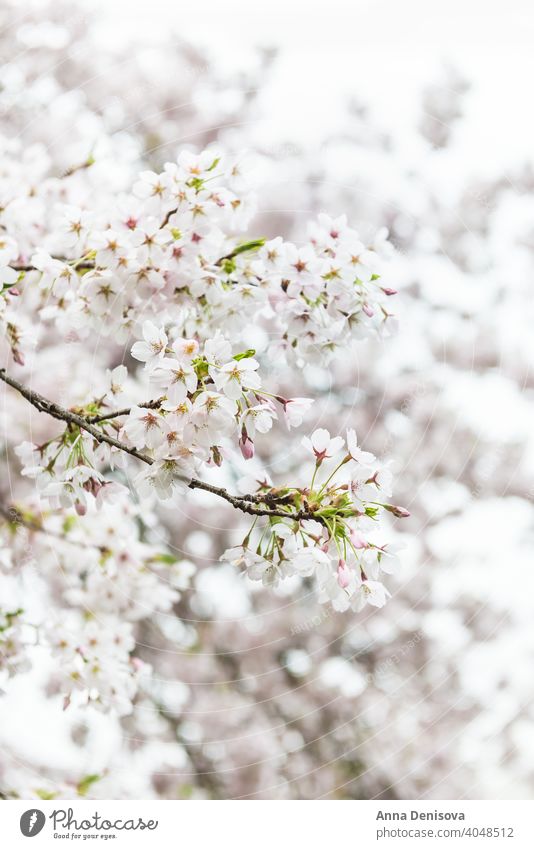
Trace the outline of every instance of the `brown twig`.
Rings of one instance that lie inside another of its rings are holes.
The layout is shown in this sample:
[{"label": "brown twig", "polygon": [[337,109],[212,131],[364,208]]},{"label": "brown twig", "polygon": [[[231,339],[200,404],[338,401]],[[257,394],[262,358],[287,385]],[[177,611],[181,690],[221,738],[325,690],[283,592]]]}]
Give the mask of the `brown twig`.
[{"label": "brown twig", "polygon": [[15,389],[39,411],[46,413],[54,418],[74,425],[89,433],[100,443],[106,443],[148,464],[152,464],[153,460],[149,456],[137,451],[135,448],[131,448],[113,437],[99,430],[85,418],[47,399],[39,393],[25,386],[15,379],[7,375],[4,369],[0,369],[0,379]]},{"label": "brown twig", "polygon": [[[106,421],[123,416],[129,415],[131,411],[131,407],[129,407],[111,411],[106,414],[100,414],[86,417],[86,421],[92,424]],[[160,398],[139,404],[138,406],[144,409],[159,409],[164,399]]]},{"label": "brown twig", "polygon": [[[9,267],[15,270],[21,272],[39,271],[41,270],[30,264],[11,263]],[[96,267],[94,262],[88,260],[77,263],[73,270],[81,269],[86,270],[94,269]],[[73,262],[69,260],[63,257],[53,257],[55,260],[66,263]]]},{"label": "brown twig", "polygon": [[4,518],[10,525],[21,526],[35,533],[39,533],[53,538],[77,547],[89,548],[97,550],[102,553],[106,551],[105,547],[83,541],[70,539],[68,535],[46,528],[37,521],[27,518],[13,505],[6,506],[0,502],[0,516]]},{"label": "brown twig", "polygon": [[[88,419],[51,401],[7,374],[5,369],[0,369],[0,380],[15,389],[33,406],[40,412],[44,412],[54,418],[75,426],[87,432],[99,443],[105,443],[149,465],[154,463],[153,458],[129,446],[112,436],[99,429]],[[313,519],[321,521],[321,517],[312,511],[303,510],[291,511],[256,506],[257,503],[269,503],[272,499],[260,496],[244,496],[232,495],[225,489],[194,478],[190,479],[177,477],[191,489],[199,489],[215,495],[225,500],[238,510],[251,515],[292,519],[298,521]]]}]

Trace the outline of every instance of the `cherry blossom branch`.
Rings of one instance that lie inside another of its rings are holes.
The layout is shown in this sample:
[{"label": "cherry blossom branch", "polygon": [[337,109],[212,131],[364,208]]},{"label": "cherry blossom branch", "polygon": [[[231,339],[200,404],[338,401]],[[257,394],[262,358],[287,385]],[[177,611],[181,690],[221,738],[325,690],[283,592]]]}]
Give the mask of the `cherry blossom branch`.
[{"label": "cherry blossom branch", "polygon": [[178,208],[177,207],[169,210],[165,216],[160,226],[160,230],[161,229],[167,225],[172,215],[178,212]]},{"label": "cherry blossom branch", "polygon": [[[23,272],[40,271],[42,270],[31,264],[24,264],[12,262],[8,266],[16,271]],[[90,270],[96,267],[95,262],[91,260],[84,260],[76,263],[75,267],[73,266],[74,270],[82,269],[83,270]],[[53,259],[66,264],[76,262],[75,260],[71,260],[61,256],[54,256]]]},{"label": "cherry blossom branch", "polygon": [[[106,414],[100,414],[86,417],[86,421],[92,424],[103,422],[116,418],[129,415],[131,411],[131,407],[129,407],[111,411]],[[159,409],[163,401],[163,397],[136,405],[144,409]]]},{"label": "cherry blossom branch", "polygon": [[36,522],[32,520],[26,519],[23,516],[14,506],[7,506],[4,504],[0,503],[0,516],[4,518],[9,523],[15,525],[21,525],[32,531],[43,531],[42,527]]},{"label": "cherry blossom branch", "polygon": [[[99,443],[106,443],[149,465],[153,464],[154,460],[149,456],[129,446],[112,436],[100,430],[88,419],[51,401],[7,374],[5,369],[0,369],[0,380],[13,388],[33,406],[40,412],[44,412],[54,418],[75,426],[87,432]],[[215,495],[225,500],[237,509],[251,515],[284,518],[288,518],[298,521],[310,519],[322,521],[321,516],[310,510],[287,511],[271,508],[258,507],[252,502],[267,503],[274,500],[282,501],[276,496],[270,497],[257,495],[253,496],[232,495],[225,489],[194,478],[190,480],[186,478],[180,478],[191,489],[199,489]],[[115,415],[121,415],[119,410]]]},{"label": "cherry blossom branch", "polygon": [[[232,260],[240,254],[247,251],[256,249],[264,244],[265,240],[261,238],[236,246],[232,251],[216,260],[215,265],[220,267],[226,260]],[[73,269],[90,270],[94,269],[98,266],[95,261],[90,259],[77,261],[61,256],[53,256],[52,259],[67,264],[73,263]],[[41,271],[37,267],[31,264],[24,264],[12,262],[9,266],[16,271],[22,272]],[[160,230],[167,225],[171,216],[178,211],[172,208],[167,214],[160,227]]]},{"label": "cherry blossom branch", "polygon": [[39,533],[53,538],[77,547],[95,549],[103,554],[105,551],[105,547],[90,543],[78,540],[72,540],[65,534],[46,528],[37,521],[33,519],[29,519],[22,514],[15,506],[11,505],[7,506],[0,502],[0,516],[4,518],[10,525],[21,526],[35,533]]},{"label": "cherry blossom branch", "polygon": [[70,410],[66,409],[44,397],[39,393],[27,387],[7,374],[5,369],[0,369],[0,379],[20,393],[33,406],[40,412],[44,412],[54,418],[76,426],[91,434],[99,443],[106,443],[148,464],[153,464],[152,458],[128,446],[111,436],[99,430],[85,418]]}]

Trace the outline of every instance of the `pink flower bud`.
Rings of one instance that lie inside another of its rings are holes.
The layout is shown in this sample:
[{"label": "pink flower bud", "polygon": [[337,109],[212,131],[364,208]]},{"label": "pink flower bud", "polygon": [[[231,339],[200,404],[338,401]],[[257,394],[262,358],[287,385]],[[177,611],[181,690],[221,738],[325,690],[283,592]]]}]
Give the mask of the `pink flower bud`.
[{"label": "pink flower bud", "polygon": [[388,296],[396,295],[398,291],[388,287],[381,287],[385,295]]},{"label": "pink flower bud", "polygon": [[343,589],[347,587],[350,582],[351,574],[344,560],[340,559],[338,564],[337,571],[337,577],[339,586]]},{"label": "pink flower bud", "polygon": [[395,516],[399,518],[406,518],[411,515],[409,511],[402,507],[397,505],[383,504],[384,508]]},{"label": "pink flower bud", "polygon": [[363,304],[362,308],[365,313],[368,317],[372,317],[374,314],[374,310],[367,304]]},{"label": "pink flower bud", "polygon": [[254,456],[254,445],[251,439],[246,435],[242,435],[239,441],[239,445],[242,455],[246,461],[250,459]]},{"label": "pink flower bud", "polygon": [[[94,478],[90,478],[84,482],[83,487],[85,490],[89,492],[96,498],[98,494],[105,484],[103,484]],[[84,515],[83,513],[79,515]]]}]

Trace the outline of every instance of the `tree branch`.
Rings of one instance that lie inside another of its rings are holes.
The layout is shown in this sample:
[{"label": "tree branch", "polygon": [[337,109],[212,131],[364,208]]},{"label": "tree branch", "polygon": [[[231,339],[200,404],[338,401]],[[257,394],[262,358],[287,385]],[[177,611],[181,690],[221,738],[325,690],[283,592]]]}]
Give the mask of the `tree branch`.
[{"label": "tree branch", "polygon": [[[103,422],[122,416],[129,415],[131,411],[131,407],[129,407],[111,411],[106,414],[100,414],[86,417],[86,421],[92,424]],[[160,398],[139,404],[138,406],[145,409],[159,409],[164,398]]]},{"label": "tree branch", "polygon": [[0,369],[0,379],[15,389],[40,412],[44,412],[54,418],[74,425],[88,432],[100,443],[106,443],[150,465],[153,463],[153,459],[135,449],[128,446],[111,436],[99,430],[85,418],[47,399],[35,391],[30,389],[15,379],[7,375],[4,369]]},{"label": "tree branch", "polygon": [[[51,401],[7,374],[5,369],[0,369],[0,380],[15,389],[33,406],[40,412],[44,412],[54,418],[75,426],[87,432],[99,443],[105,443],[149,465],[153,465],[154,461],[151,457],[128,446],[119,440],[100,430],[88,419]],[[184,477],[179,479],[191,489],[199,489],[218,496],[243,512],[252,515],[293,519],[297,521],[312,519],[322,522],[322,518],[312,511],[303,510],[293,511],[257,506],[257,503],[267,503],[274,500],[266,496],[255,495],[248,496],[232,495],[225,489],[194,478],[190,480]],[[127,414],[128,411],[116,411],[115,416]]]},{"label": "tree branch", "polygon": [[70,539],[66,534],[54,531],[45,527],[35,520],[26,518],[15,506],[11,505],[7,506],[0,502],[0,517],[4,518],[10,525],[16,526],[21,526],[33,532],[57,539],[74,546],[78,548],[88,548],[96,550],[103,554],[106,550],[105,547],[83,541],[75,540]]},{"label": "tree branch", "polygon": [[[238,245],[225,255],[216,260],[214,264],[219,267],[227,260],[233,259],[240,254],[248,250],[254,249],[264,244],[264,239],[257,239],[243,245]],[[81,269],[84,270],[90,270],[98,267],[94,260],[80,260],[78,261],[61,256],[54,256],[52,259],[68,264],[73,263],[73,270]],[[18,272],[41,271],[31,264],[18,263],[12,262],[9,266]],[[178,211],[178,208],[174,208],[168,211],[160,226],[160,230],[168,224],[171,216]],[[70,172],[73,173],[83,167],[89,166],[80,166]]]},{"label": "tree branch", "polygon": [[[34,265],[30,264],[10,263],[9,267],[16,271],[22,272],[41,271],[41,269],[36,268]],[[86,270],[94,269],[96,267],[94,262],[90,260],[77,262],[73,269],[75,271],[79,269]],[[52,257],[52,259],[65,263],[71,263],[76,261],[61,257]]]}]

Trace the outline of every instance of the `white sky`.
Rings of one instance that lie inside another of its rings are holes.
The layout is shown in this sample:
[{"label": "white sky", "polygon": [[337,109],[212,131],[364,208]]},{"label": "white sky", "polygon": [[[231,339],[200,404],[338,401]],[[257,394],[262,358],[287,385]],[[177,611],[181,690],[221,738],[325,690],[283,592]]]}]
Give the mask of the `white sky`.
[{"label": "white sky", "polygon": [[316,140],[339,120],[343,104],[351,93],[371,102],[384,125],[410,126],[421,87],[435,79],[443,62],[448,61],[474,83],[468,103],[468,121],[463,131],[466,158],[472,155],[481,168],[506,167],[526,156],[532,158],[533,121],[531,84],[534,77],[534,8],[530,0],[359,0],[259,0],[197,0],[187,3],[174,0],[100,0],[105,11],[119,24],[114,33],[128,40],[130,32],[141,32],[146,36],[173,27],[182,35],[206,47],[223,65],[233,68],[247,67],[255,45],[275,45],[281,54],[276,71],[261,101],[266,135],[273,139]]}]

